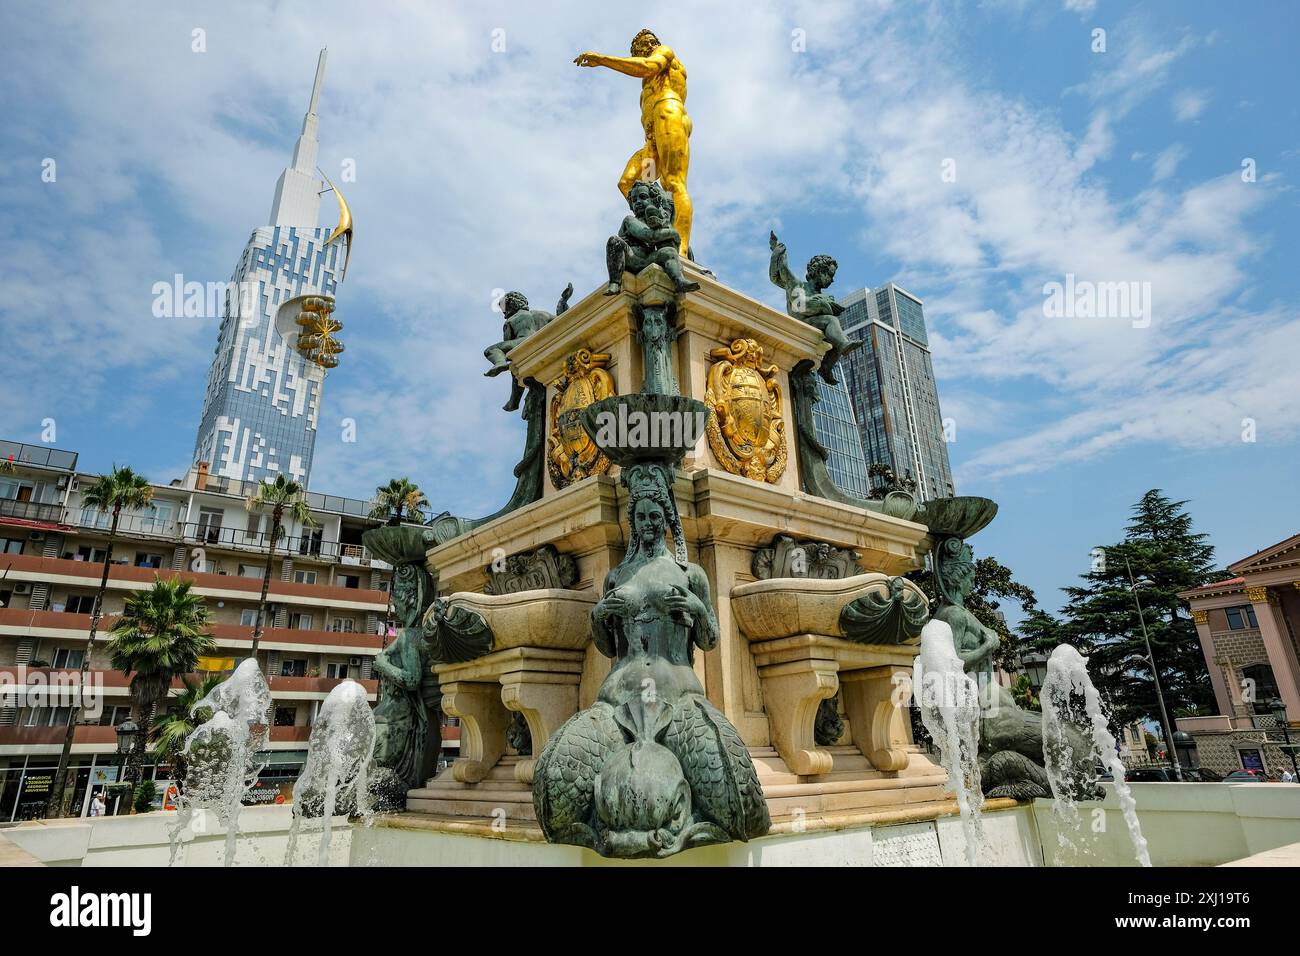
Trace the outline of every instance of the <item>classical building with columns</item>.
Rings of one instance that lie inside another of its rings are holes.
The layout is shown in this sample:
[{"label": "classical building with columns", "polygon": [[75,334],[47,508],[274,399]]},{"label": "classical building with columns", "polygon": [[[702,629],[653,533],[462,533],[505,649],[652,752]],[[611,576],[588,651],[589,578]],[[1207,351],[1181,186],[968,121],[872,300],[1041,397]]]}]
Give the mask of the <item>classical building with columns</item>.
[{"label": "classical building with columns", "polygon": [[[1202,766],[1222,774],[1239,769],[1257,769],[1276,779],[1293,766],[1285,745],[1287,736],[1300,743],[1300,566],[1300,535],[1296,535],[1229,565],[1232,578],[1179,594],[1190,605],[1214,690],[1218,715],[1177,719],[1178,728],[1194,736]],[[1276,702],[1285,705],[1285,728]]]}]

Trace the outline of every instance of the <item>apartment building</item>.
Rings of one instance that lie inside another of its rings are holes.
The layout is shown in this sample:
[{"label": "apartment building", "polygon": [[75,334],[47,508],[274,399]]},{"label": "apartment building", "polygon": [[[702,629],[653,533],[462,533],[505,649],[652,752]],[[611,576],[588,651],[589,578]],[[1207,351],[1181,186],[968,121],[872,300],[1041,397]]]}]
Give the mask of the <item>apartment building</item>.
[{"label": "apartment building", "polygon": [[[257,486],[211,475],[201,462],[184,479],[154,486],[152,508],[122,516],[113,549],[103,618],[90,667],[90,679],[103,687],[103,706],[77,729],[69,778],[77,809],[87,804],[91,786],[117,779],[116,726],[129,715],[128,676],[111,669],[104,642],[128,595],[150,587],[156,575],[188,579],[208,603],[218,652],[200,663],[205,672],[227,673],[250,649],[270,539],[269,515],[250,514],[244,503]],[[304,761],[311,723],[327,693],[343,679],[359,680],[374,701],[378,685],[372,674],[373,660],[385,645],[392,567],[372,557],[361,544],[361,532],[374,525],[369,502],[310,492],[306,494],[316,527],[291,526],[277,544],[269,591],[268,617],[257,655],[272,690],[274,713],[263,779],[266,799],[274,799],[280,784],[294,780]],[[80,668],[95,594],[99,585],[111,516],[83,504],[84,490],[96,476],[78,471],[76,453],[0,440],[0,458],[11,463],[0,475],[0,683],[37,670],[54,679]],[[0,822],[39,814],[48,795],[72,708],[28,704],[0,696]],[[458,747],[458,726],[443,730],[450,748]]]}]

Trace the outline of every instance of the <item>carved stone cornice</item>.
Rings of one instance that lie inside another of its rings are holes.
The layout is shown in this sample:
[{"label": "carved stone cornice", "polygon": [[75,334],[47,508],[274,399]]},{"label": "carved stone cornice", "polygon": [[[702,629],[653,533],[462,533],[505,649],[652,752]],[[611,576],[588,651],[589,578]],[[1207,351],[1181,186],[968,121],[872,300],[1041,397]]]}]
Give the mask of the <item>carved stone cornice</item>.
[{"label": "carved stone cornice", "polygon": [[499,563],[495,562],[487,568],[489,580],[484,593],[495,595],[503,595],[527,590],[572,588],[578,577],[576,564],[572,556],[560,553],[552,544],[546,544],[535,550],[505,557]]},{"label": "carved stone cornice", "polygon": [[776,534],[770,546],[755,551],[750,568],[756,579],[763,580],[774,578],[805,578],[838,579],[861,574],[863,570],[858,563],[861,555],[852,549],[840,548],[828,542],[816,541],[801,541],[784,534]]}]

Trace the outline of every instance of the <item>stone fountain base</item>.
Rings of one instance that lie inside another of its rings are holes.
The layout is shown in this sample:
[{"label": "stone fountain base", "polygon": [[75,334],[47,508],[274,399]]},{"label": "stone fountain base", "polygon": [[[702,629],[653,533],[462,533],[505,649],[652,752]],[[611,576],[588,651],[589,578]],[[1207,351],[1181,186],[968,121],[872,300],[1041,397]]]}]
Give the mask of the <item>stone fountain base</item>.
[{"label": "stone fountain base", "polygon": [[[749,749],[766,798],[774,830],[833,828],[859,825],[877,819],[881,813],[928,816],[945,815],[955,812],[955,800],[944,792],[946,772],[916,747],[907,748],[908,766],[893,772],[877,771],[853,745],[824,748],[833,761],[830,771],[812,778],[793,773],[772,746]],[[531,783],[520,780],[532,759],[511,754],[502,757],[479,782],[467,783],[457,779],[454,763],[425,786],[407,793],[408,818],[424,816],[426,829],[462,833],[467,825],[475,832],[496,827],[536,830]]]},{"label": "stone fountain base", "polygon": [[[579,847],[546,844],[533,823],[507,815],[502,829],[493,829],[492,822],[413,811],[378,817],[371,825],[336,818],[330,853],[330,866],[473,865],[527,866],[692,865],[782,866],[786,865],[891,866],[966,865],[962,824],[951,808],[919,804],[908,807],[809,816],[801,833],[790,820],[777,823],[770,834],[751,841],[691,849],[664,861],[611,862]],[[1300,842],[1300,788],[1277,785],[1136,783],[1131,786],[1154,866],[1217,866]],[[175,813],[163,811],[135,816],[38,821],[0,827],[0,866],[167,866]],[[985,830],[993,850],[991,865],[1135,866],[1113,785],[1104,785],[1107,797],[1094,807],[1105,813],[1105,825],[1095,832],[1089,820],[1087,845],[1070,854],[1058,843],[1051,801],[990,800],[986,805]],[[282,866],[291,816],[290,805],[244,808],[236,866]],[[202,832],[184,840],[175,866],[220,865],[225,833],[215,819]],[[298,864],[315,865],[319,824],[300,834]]]},{"label": "stone fountain base", "polygon": [[[733,842],[688,850],[664,860],[610,860],[584,848],[546,843],[535,824],[519,821],[494,830],[491,824],[424,813],[395,814],[377,819],[372,827],[355,829],[351,865],[420,866],[915,866],[965,865],[965,846],[960,820],[950,805],[921,802],[909,807],[880,810],[861,809],[810,814],[805,826],[797,829],[792,819],[774,823],[771,833],[746,843]],[[1012,866],[1044,865],[1032,806],[1008,800],[990,801],[984,821],[995,865]]]}]

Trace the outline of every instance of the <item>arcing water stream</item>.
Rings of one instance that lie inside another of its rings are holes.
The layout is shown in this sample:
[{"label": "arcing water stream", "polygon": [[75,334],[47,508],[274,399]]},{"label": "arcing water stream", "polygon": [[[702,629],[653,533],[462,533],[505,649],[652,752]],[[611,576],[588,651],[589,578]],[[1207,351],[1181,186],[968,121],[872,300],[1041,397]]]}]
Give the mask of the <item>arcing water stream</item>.
[{"label": "arcing water stream", "polygon": [[1094,765],[1087,755],[1075,754],[1066,731],[1072,696],[1081,699],[1091,735],[1092,756],[1100,760],[1112,775],[1117,796],[1139,864],[1146,867],[1151,866],[1146,841],[1142,834],[1136,811],[1136,803],[1126,782],[1124,767],[1117,754],[1116,743],[1101,708],[1100,697],[1087,672],[1087,660],[1072,646],[1062,643],[1054,649],[1048,661],[1047,672],[1040,694],[1043,719],[1043,745],[1045,765],[1055,802],[1054,808],[1058,821],[1058,837],[1064,845],[1072,846],[1067,830],[1078,834],[1083,824],[1076,803],[1079,793],[1094,784],[1091,780],[1079,780],[1076,768]]},{"label": "arcing water stream", "polygon": [[951,627],[943,621],[930,620],[922,630],[920,653],[914,664],[913,692],[919,705],[923,723],[939,749],[941,762],[948,772],[948,788],[956,795],[965,837],[967,863],[972,866],[979,865],[987,845],[981,813],[983,803],[978,756],[980,718],[979,691],[975,681],[965,673],[963,663],[955,650]]},{"label": "arcing water stream", "polygon": [[334,814],[340,806],[353,808],[356,816],[369,817],[369,767],[375,739],[375,721],[363,686],[355,681],[345,680],[330,691],[312,726],[306,763],[294,789],[293,818],[284,865],[293,865],[301,819],[305,816],[319,816],[322,821],[322,831],[318,854],[318,865],[327,866]]}]

